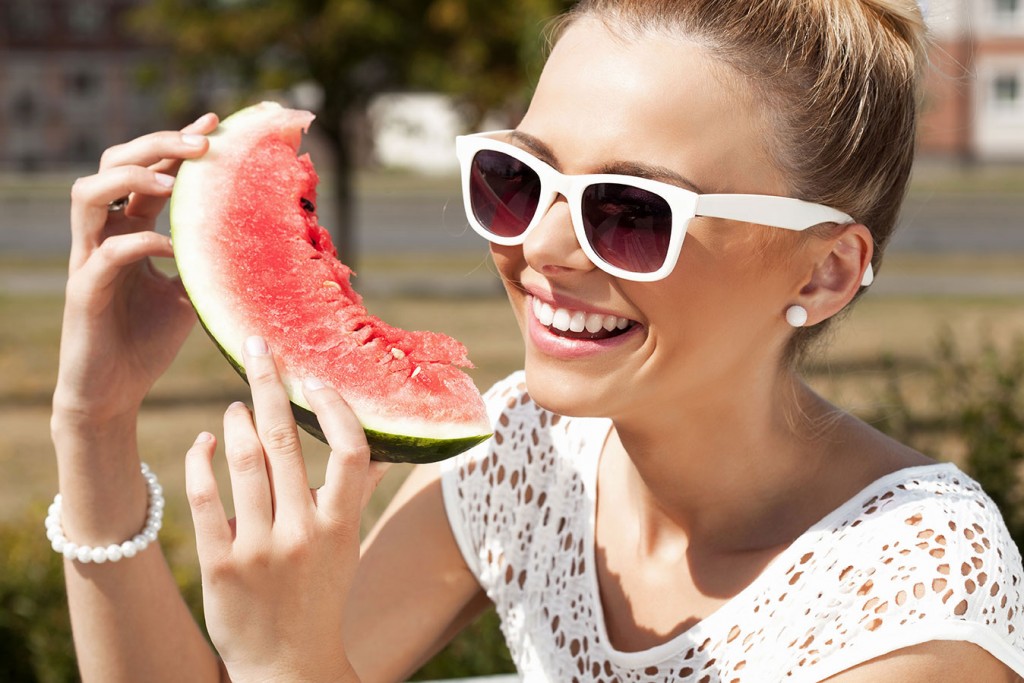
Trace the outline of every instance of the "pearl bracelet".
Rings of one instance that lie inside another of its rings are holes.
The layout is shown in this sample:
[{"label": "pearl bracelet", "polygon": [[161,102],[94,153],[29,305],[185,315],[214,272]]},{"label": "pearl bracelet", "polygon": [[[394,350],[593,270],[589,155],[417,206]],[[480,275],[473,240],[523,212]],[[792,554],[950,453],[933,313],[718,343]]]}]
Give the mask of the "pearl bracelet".
[{"label": "pearl bracelet", "polygon": [[146,549],[150,543],[156,542],[158,533],[162,525],[165,503],[162,486],[146,464],[141,463],[141,472],[147,484],[148,504],[146,523],[138,534],[122,543],[96,547],[76,544],[68,540],[64,535],[61,519],[62,505],[62,495],[58,493],[49,507],[45,522],[46,533],[54,551],[63,554],[66,559],[80,562],[101,564],[107,562],[116,562],[124,558],[130,558]]}]

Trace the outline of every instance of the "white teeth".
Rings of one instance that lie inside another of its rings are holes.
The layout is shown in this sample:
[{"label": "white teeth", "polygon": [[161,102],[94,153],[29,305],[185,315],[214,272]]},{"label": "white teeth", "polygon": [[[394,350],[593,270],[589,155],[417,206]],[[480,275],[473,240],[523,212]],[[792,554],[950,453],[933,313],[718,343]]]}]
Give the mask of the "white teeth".
[{"label": "white teeth", "polygon": [[552,307],[550,304],[542,302],[536,298],[532,298],[532,304],[533,312],[538,321],[544,326],[553,328],[563,332],[568,331],[579,333],[585,330],[593,335],[603,329],[607,331],[624,330],[632,324],[629,319],[610,315],[605,315]]},{"label": "white teeth", "polygon": [[553,307],[535,298],[533,300],[533,305],[534,313],[540,323],[545,326],[549,326],[552,324],[554,316],[554,311]]},{"label": "white teeth", "polygon": [[571,322],[571,316],[568,310],[559,308],[555,310],[553,320],[551,326],[561,331],[569,331]]}]

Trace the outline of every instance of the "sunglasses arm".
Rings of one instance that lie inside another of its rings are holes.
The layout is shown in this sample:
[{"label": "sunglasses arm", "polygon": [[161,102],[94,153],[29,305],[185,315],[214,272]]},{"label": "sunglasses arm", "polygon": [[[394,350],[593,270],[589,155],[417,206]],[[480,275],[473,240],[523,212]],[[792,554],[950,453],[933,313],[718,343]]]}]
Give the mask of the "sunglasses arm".
[{"label": "sunglasses arm", "polygon": [[[844,213],[826,206],[792,198],[764,195],[734,194],[709,194],[698,196],[695,215],[745,222],[798,231],[802,231],[824,223],[852,223],[855,219]],[[869,286],[874,282],[874,267],[869,263],[864,273],[861,284],[862,288]]]}]

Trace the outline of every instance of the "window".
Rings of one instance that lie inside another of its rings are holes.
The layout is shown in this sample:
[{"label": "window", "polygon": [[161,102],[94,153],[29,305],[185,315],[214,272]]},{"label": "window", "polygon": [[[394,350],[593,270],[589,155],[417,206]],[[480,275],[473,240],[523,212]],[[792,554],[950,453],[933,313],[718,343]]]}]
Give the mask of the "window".
[{"label": "window", "polygon": [[9,7],[12,32],[17,39],[37,38],[43,35],[49,30],[47,10],[43,5],[35,0],[14,0]]},{"label": "window", "polygon": [[75,1],[68,6],[68,24],[73,34],[80,37],[89,38],[100,35],[104,28],[104,9],[93,2],[87,2]]},{"label": "window", "polygon": [[1016,22],[1021,18],[1022,0],[993,0],[994,4],[994,12],[996,20],[1002,22]]},{"label": "window", "polygon": [[87,98],[97,93],[101,88],[101,82],[98,76],[90,71],[78,70],[67,75],[66,78],[67,89],[78,98]]},{"label": "window", "polygon": [[67,160],[76,163],[88,163],[93,161],[101,155],[101,146],[91,133],[79,133],[72,138],[66,152]]},{"label": "window", "polygon": [[995,111],[1010,112],[1019,110],[1022,105],[1022,92],[1020,75],[1016,73],[1007,72],[996,75],[992,82],[992,95]]},{"label": "window", "polygon": [[23,91],[17,94],[13,99],[11,105],[11,113],[12,119],[17,126],[27,127],[33,125],[36,121],[40,112],[34,97],[31,92]]}]

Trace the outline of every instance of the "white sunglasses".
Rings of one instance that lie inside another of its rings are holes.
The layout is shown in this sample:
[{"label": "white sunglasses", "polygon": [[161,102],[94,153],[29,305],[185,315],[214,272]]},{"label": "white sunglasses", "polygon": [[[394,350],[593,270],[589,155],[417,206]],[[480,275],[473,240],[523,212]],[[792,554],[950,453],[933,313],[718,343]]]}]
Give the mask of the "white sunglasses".
[{"label": "white sunglasses", "polygon": [[[852,223],[852,217],[836,209],[792,198],[749,194],[698,194],[675,185],[634,176],[610,174],[565,175],[520,148],[495,138],[507,136],[514,131],[504,130],[456,137],[456,151],[461,167],[464,203],[469,224],[477,233],[493,243],[509,246],[522,244],[560,194],[567,199],[575,235],[583,251],[596,266],[617,278],[645,282],[666,278],[677,263],[689,221],[695,217],[715,217],[798,231],[825,223]],[[863,276],[862,286],[870,286],[874,276],[870,263]]]}]

